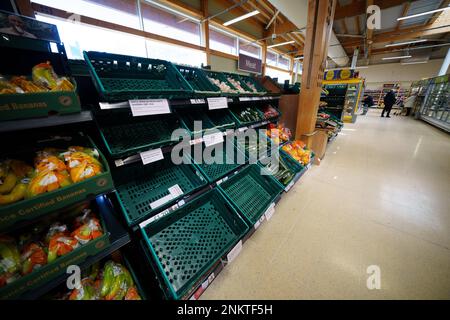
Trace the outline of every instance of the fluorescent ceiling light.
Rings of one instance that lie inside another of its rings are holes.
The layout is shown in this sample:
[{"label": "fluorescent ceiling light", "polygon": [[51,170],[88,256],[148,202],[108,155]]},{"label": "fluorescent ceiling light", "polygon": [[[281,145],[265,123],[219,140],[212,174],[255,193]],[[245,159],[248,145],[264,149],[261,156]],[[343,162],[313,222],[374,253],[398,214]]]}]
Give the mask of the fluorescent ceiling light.
[{"label": "fluorescent ceiling light", "polygon": [[421,40],[416,40],[405,42],[389,44],[385,45],[385,47],[399,46],[409,44],[420,43],[428,41],[427,39],[419,39]]},{"label": "fluorescent ceiling light", "polygon": [[295,41],[289,41],[281,43],[277,44],[274,44],[267,47],[267,48],[271,48],[284,45],[295,43]]},{"label": "fluorescent ceiling light", "polygon": [[258,14],[261,13],[257,10],[253,11],[238,17],[234,19],[228,21],[222,24],[225,26],[228,26],[235,23],[253,16]]},{"label": "fluorescent ceiling light", "polygon": [[389,60],[398,59],[409,58],[413,57],[410,55],[406,55],[404,56],[388,57],[382,58],[382,60]]},{"label": "fluorescent ceiling light", "polygon": [[448,7],[437,9],[429,11],[424,12],[422,13],[411,15],[398,18],[397,17],[397,21],[408,19],[409,19],[421,16],[438,12],[443,11],[450,9],[449,5]]},{"label": "fluorescent ceiling light", "polygon": [[357,66],[353,69],[363,69],[370,68],[368,66]]},{"label": "fluorescent ceiling light", "polygon": [[301,60],[305,58],[303,57],[298,57],[294,58],[294,60]]},{"label": "fluorescent ceiling light", "polygon": [[401,63],[402,65],[406,65],[419,64],[428,63],[428,61],[419,61],[415,62],[409,62]]}]

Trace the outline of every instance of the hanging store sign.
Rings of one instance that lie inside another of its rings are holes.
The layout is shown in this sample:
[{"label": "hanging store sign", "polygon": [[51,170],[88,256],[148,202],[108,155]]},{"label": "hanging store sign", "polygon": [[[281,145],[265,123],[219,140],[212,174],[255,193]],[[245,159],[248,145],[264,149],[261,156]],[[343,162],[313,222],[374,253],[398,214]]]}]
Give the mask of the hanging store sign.
[{"label": "hanging store sign", "polygon": [[239,54],[238,67],[239,70],[252,73],[258,74],[262,74],[262,60],[249,56],[243,54]]},{"label": "hanging store sign", "polygon": [[324,73],[324,80],[329,80],[327,81],[336,80],[346,80],[356,78],[358,75],[358,73],[351,69],[340,69],[336,70],[329,70]]}]

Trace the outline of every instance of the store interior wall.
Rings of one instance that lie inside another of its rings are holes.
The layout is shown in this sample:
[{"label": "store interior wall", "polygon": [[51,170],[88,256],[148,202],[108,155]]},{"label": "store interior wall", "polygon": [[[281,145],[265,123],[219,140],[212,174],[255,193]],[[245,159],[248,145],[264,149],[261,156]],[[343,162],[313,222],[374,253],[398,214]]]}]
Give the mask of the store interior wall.
[{"label": "store interior wall", "polygon": [[366,79],[366,89],[380,89],[384,83],[400,83],[402,88],[409,88],[412,82],[425,78],[436,77],[443,62],[443,59],[433,59],[424,64],[403,65],[399,63],[382,64],[376,65],[371,65],[366,69],[362,69],[358,70],[361,77]]},{"label": "store interior wall", "polygon": [[228,72],[237,73],[245,75],[250,75],[250,73],[243,72],[238,70],[237,65],[238,64],[237,60],[214,55],[210,54],[210,61],[211,69],[217,71],[223,71]]}]

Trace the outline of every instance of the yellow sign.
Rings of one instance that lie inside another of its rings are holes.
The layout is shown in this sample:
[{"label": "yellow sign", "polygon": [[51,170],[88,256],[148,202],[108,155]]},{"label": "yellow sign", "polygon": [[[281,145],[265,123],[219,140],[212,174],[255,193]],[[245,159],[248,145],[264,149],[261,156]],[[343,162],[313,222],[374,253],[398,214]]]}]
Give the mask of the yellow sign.
[{"label": "yellow sign", "polygon": [[340,78],[343,79],[349,79],[351,75],[351,71],[348,69],[344,69],[342,70],[341,70],[340,74]]},{"label": "yellow sign", "polygon": [[333,80],[334,78],[334,71],[332,70],[328,71],[326,73],[326,80]]}]

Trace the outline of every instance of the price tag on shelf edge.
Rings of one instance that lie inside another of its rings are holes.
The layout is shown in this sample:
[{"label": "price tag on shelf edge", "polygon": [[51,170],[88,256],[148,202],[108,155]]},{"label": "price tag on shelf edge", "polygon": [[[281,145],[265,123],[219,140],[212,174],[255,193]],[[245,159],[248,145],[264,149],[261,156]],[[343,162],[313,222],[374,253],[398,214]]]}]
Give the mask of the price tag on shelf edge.
[{"label": "price tag on shelf edge", "polygon": [[245,101],[249,101],[252,99],[249,97],[241,97],[240,96],[239,101],[243,102]]},{"label": "price tag on shelf edge", "polygon": [[227,262],[230,263],[239,255],[242,249],[242,240],[240,240],[236,245],[227,255]]},{"label": "price tag on shelf edge", "polygon": [[285,192],[288,192],[294,185],[294,181],[292,181],[292,182],[288,184],[285,188]]},{"label": "price tag on shelf edge", "polygon": [[219,133],[215,133],[207,135],[204,136],[203,139],[204,142],[206,147],[207,147],[224,142],[223,133],[221,132],[217,132]]},{"label": "price tag on shelf edge", "polygon": [[204,99],[190,99],[190,103],[193,104],[204,104],[206,103]]},{"label": "price tag on shelf edge", "polygon": [[209,109],[210,110],[223,109],[228,108],[228,102],[226,97],[217,97],[213,98],[207,98]]},{"label": "price tag on shelf edge", "polygon": [[168,189],[169,193],[169,194],[151,203],[150,206],[153,209],[155,209],[174,199],[183,194],[183,192],[181,188],[180,188],[178,184],[176,184]]},{"label": "price tag on shelf edge", "polygon": [[258,221],[254,224],[254,229],[257,230],[260,226],[262,222],[266,219],[265,215],[262,215]]},{"label": "price tag on shelf edge", "polygon": [[143,163],[145,165],[164,159],[164,157],[161,148],[157,149],[155,149],[147,151],[140,153],[140,156]]},{"label": "price tag on shelf edge", "polygon": [[129,102],[131,109],[133,117],[152,115],[167,114],[171,113],[168,100],[166,99],[144,99],[142,100],[130,100]]},{"label": "price tag on shelf edge", "polygon": [[264,215],[267,221],[269,221],[272,217],[275,212],[275,203],[272,203],[266,211]]}]

